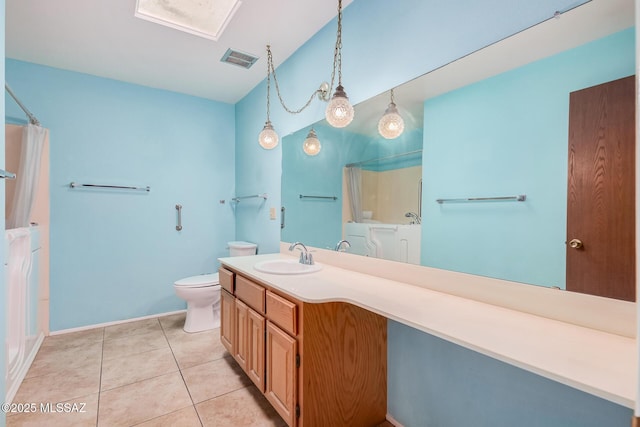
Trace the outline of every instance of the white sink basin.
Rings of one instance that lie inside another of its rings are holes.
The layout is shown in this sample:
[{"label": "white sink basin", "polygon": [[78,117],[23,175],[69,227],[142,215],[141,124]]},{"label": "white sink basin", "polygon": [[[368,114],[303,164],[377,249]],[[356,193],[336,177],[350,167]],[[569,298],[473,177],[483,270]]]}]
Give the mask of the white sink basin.
[{"label": "white sink basin", "polygon": [[254,268],[259,271],[266,273],[288,275],[303,274],[316,272],[322,269],[322,265],[318,264],[308,265],[299,263],[299,260],[289,260],[278,259],[274,260],[263,261],[255,264]]}]

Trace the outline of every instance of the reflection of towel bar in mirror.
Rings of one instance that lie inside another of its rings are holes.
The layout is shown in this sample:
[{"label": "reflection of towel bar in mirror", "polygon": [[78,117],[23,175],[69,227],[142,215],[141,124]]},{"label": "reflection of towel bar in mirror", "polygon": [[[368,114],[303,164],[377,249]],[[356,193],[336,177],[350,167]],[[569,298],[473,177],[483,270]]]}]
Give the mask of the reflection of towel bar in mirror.
[{"label": "reflection of towel bar in mirror", "polygon": [[338,199],[336,196],[322,196],[308,195],[304,195],[300,194],[299,197],[301,199],[307,198],[314,199],[323,199],[334,200],[334,201]]},{"label": "reflection of towel bar in mirror", "polygon": [[440,204],[450,202],[465,202],[488,201],[515,201],[522,202],[526,200],[526,195],[518,195],[516,196],[492,197],[482,197],[468,198],[446,199],[437,199],[436,202]]},{"label": "reflection of towel bar in mirror", "polygon": [[268,198],[267,194],[265,193],[261,194],[257,194],[255,195],[245,196],[235,197],[231,199],[234,202],[238,203],[240,200],[254,198],[261,198],[265,200]]},{"label": "reflection of towel bar in mirror", "polygon": [[85,187],[94,188],[119,189],[140,191],[144,191],[149,192],[151,187],[147,186],[146,187],[128,186],[106,185],[100,184],[82,184],[71,182],[70,185],[71,188],[82,188],[80,187],[87,188]]}]

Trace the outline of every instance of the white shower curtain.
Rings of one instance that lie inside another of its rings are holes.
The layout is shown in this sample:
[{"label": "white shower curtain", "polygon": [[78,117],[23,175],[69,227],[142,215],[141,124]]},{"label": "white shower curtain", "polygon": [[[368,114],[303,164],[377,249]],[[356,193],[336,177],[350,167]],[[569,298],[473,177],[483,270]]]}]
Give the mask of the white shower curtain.
[{"label": "white shower curtain", "polygon": [[346,168],[347,170],[347,185],[350,201],[352,218],[354,222],[361,223],[363,219],[362,216],[362,211],[361,188],[362,187],[361,170],[359,167],[350,166]]},{"label": "white shower curtain", "polygon": [[48,134],[48,130],[39,126],[29,124],[23,130],[21,149],[19,172],[16,178],[15,192],[12,209],[6,222],[6,229],[10,229],[29,226],[29,221],[35,197],[37,185],[40,173],[40,168],[41,156],[44,144]]}]

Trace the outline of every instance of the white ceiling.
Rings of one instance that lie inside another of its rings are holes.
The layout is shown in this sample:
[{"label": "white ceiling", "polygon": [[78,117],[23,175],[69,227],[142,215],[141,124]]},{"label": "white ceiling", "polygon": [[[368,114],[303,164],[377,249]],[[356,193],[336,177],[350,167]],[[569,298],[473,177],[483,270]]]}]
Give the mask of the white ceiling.
[{"label": "white ceiling", "polygon": [[[178,92],[228,103],[236,103],[266,77],[265,46],[271,43],[276,67],[280,64],[337,14],[337,0],[244,0],[219,40],[215,42],[134,17],[136,0],[6,0],[6,53],[7,57]],[[621,30],[634,24],[634,0],[592,0],[584,5],[487,48],[401,86],[396,89],[396,102],[408,125],[421,125],[423,100],[448,91]],[[375,125],[390,99],[387,92],[356,106],[356,118],[350,127],[351,131],[366,133],[375,132]],[[229,47],[260,56],[260,60],[249,70],[220,62],[220,58]],[[344,8],[354,0],[343,0]]]},{"label": "white ceiling", "polygon": [[[265,44],[271,44],[276,67],[280,64],[337,15],[337,0],[242,0],[238,9],[218,41],[213,41],[134,17],[136,0],[6,0],[6,57],[11,58],[206,98],[227,103],[236,103],[266,77]],[[258,56],[260,60],[249,70],[219,62],[228,47]],[[343,8],[353,1],[343,0]]]}]

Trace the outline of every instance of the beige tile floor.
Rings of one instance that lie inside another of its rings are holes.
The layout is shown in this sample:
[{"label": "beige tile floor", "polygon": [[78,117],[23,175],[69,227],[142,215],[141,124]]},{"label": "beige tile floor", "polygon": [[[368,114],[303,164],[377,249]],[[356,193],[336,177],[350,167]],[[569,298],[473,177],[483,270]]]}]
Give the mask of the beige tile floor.
[{"label": "beige tile floor", "polygon": [[[286,426],[283,421],[249,379],[238,367],[220,342],[218,329],[188,335],[182,329],[185,313],[56,336],[46,338],[14,399],[13,403],[35,403],[36,413],[7,414],[7,427],[28,426],[48,427],[63,426],[169,426],[173,427],[210,426]],[[61,404],[62,412],[41,412],[41,403]]]}]

